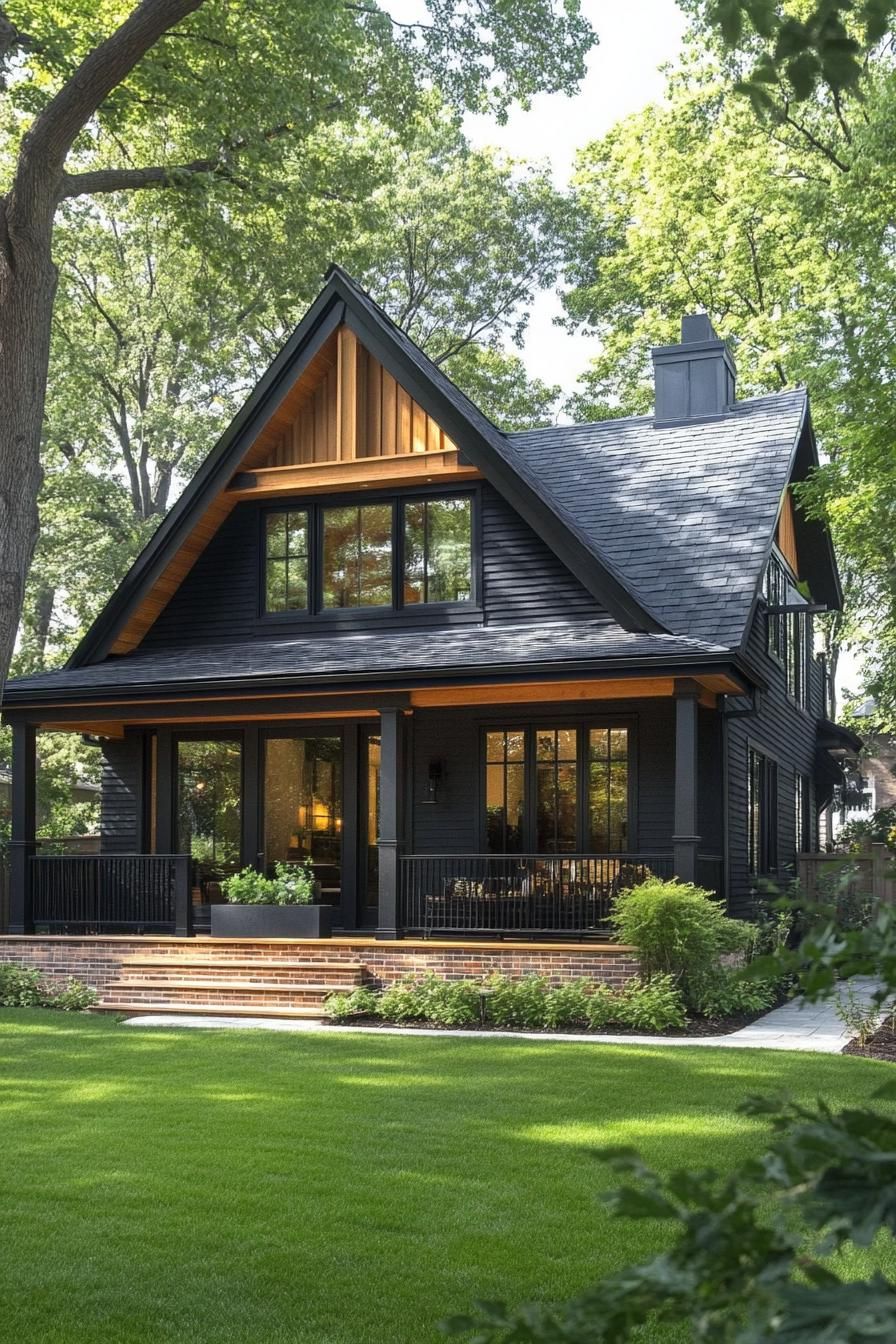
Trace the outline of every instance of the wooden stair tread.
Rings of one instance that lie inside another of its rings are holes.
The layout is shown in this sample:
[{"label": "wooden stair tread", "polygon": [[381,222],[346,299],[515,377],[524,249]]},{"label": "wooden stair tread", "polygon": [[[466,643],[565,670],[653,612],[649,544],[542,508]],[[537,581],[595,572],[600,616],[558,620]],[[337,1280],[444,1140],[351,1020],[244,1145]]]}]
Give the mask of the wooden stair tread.
[{"label": "wooden stair tread", "polygon": [[324,1016],[319,1007],[305,1005],[301,1006],[227,1005],[202,1003],[198,1004],[185,1003],[181,1001],[172,1003],[160,1002],[131,1002],[119,1003],[102,1000],[94,1006],[93,1011],[139,1014],[162,1014],[240,1016],[300,1018],[319,1020]]},{"label": "wooden stair tread", "polygon": [[259,992],[276,991],[292,993],[299,992],[350,992],[359,987],[353,984],[281,981],[226,980],[209,978],[149,977],[144,978],[120,979],[109,986],[110,990],[138,989],[203,989]]}]

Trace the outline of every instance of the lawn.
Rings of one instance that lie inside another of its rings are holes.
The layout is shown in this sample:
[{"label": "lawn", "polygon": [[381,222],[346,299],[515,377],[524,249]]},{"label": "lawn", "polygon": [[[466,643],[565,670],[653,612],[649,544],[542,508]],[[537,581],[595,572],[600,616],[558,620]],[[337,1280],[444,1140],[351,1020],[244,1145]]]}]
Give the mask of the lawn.
[{"label": "lawn", "polygon": [[807,1100],[823,1093],[833,1103],[862,1100],[890,1074],[890,1067],[863,1059],[688,1047],[636,1048],[530,1042],[125,1028],[108,1019],[0,1009],[0,1302],[0,1339],[21,1344],[189,1344],[419,1344],[439,1338],[435,1322],[481,1296],[520,1299],[571,1295],[599,1273],[642,1256],[662,1244],[658,1225],[611,1223],[594,1198],[612,1180],[589,1153],[597,1144],[634,1142],[660,1167],[731,1162],[755,1149],[763,1127],[732,1112],[745,1093],[786,1088]]}]

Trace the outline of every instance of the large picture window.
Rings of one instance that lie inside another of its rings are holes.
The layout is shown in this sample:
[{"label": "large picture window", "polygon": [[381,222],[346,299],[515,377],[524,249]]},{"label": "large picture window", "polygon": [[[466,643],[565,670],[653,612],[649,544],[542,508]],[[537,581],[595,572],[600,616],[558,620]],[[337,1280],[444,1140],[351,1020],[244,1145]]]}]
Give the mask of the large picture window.
[{"label": "large picture window", "polygon": [[751,747],[748,752],[748,854],[749,872],[753,875],[771,874],[777,867],[777,763]]},{"label": "large picture window", "polygon": [[240,740],[224,738],[198,739],[186,738],[178,741],[176,761],[176,830],[177,852],[189,854],[196,864],[201,879],[226,876],[239,866],[241,842],[242,762]]},{"label": "large picture window", "polygon": [[484,733],[485,805],[485,836],[488,853],[625,853],[629,842],[629,729],[623,725],[599,726],[581,724],[574,726],[530,726],[489,730]]},{"label": "large picture window", "polygon": [[386,607],[392,605],[392,504],[353,505],[323,509],[322,604],[324,608]]},{"label": "large picture window", "polygon": [[404,506],[404,574],[403,599],[405,604],[469,602],[472,596],[472,501],[470,497],[407,501]]},{"label": "large picture window", "polygon": [[305,510],[288,511],[278,510],[269,512],[265,518],[265,605],[268,612],[304,611],[308,609],[308,516]]}]

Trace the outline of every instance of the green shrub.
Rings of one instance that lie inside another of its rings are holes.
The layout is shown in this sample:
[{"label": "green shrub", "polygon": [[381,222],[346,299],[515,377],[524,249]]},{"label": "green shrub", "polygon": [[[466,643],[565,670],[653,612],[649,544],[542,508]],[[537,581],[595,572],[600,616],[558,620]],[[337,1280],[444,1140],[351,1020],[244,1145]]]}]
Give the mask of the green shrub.
[{"label": "green shrub", "polygon": [[680,981],[687,997],[690,984],[712,971],[723,954],[745,950],[751,939],[749,926],[725,916],[723,905],[708,892],[691,884],[654,878],[618,895],[610,918],[619,939],[637,949],[645,978],[650,979],[657,975],[671,975]]},{"label": "green shrub", "polygon": [[710,1018],[725,1017],[766,1011],[774,1005],[778,992],[778,984],[773,980],[743,978],[736,970],[720,968],[694,984],[693,993],[693,1006],[700,1015]]},{"label": "green shrub", "polygon": [[46,997],[40,973],[34,969],[8,964],[0,965],[0,1005],[7,1007],[35,1007],[43,1005]]},{"label": "green shrub", "polygon": [[486,988],[490,991],[487,1002],[488,1019],[494,1026],[507,1028],[540,1029],[546,1025],[547,981],[544,977],[530,976],[514,979],[496,974],[486,982]]},{"label": "green shrub", "polygon": [[480,1019],[480,985],[470,981],[437,981],[428,991],[428,1020],[439,1026],[450,1027],[463,1027],[477,1024]]},{"label": "green shrub", "polygon": [[650,981],[632,980],[625,984],[616,999],[616,1021],[619,1025],[652,1032],[684,1027],[687,1020],[683,995],[674,978],[668,975],[656,975]]},{"label": "green shrub", "polygon": [[377,1015],[379,1010],[379,995],[369,987],[361,986],[348,993],[342,992],[330,995],[325,1002],[324,1008],[329,1018],[335,1022],[347,1021],[359,1015]]},{"label": "green shrub", "polygon": [[412,978],[407,978],[390,984],[378,998],[376,1012],[384,1020],[400,1023],[426,1020],[428,1005],[428,996],[425,982]]},{"label": "green shrub", "polygon": [[589,1007],[594,988],[590,981],[576,980],[548,990],[546,996],[544,1019],[546,1026],[558,1029],[587,1026],[589,1019]]},{"label": "green shrub", "polygon": [[596,1030],[611,1024],[616,1020],[618,1009],[617,1001],[619,997],[605,984],[598,984],[588,999],[587,1012],[588,1025]]},{"label": "green shrub", "polygon": [[93,988],[74,978],[69,978],[64,988],[45,990],[44,1006],[57,1010],[73,1012],[84,1011],[98,1003],[98,994]]},{"label": "green shrub", "polygon": [[315,881],[310,861],[300,863],[276,863],[273,877],[269,878],[252,867],[247,867],[225,879],[220,886],[227,902],[239,904],[292,905],[312,903],[315,892]]}]

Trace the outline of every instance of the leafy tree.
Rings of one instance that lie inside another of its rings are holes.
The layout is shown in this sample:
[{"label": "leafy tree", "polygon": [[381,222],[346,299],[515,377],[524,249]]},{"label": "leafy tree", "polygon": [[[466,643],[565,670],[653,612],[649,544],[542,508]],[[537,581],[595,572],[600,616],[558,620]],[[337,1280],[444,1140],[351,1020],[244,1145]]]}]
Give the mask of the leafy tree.
[{"label": "leafy tree", "polygon": [[325,128],[349,128],[368,118],[399,130],[408,123],[424,89],[435,81],[452,106],[505,113],[512,100],[526,101],[540,89],[574,89],[594,35],[572,0],[557,11],[550,0],[508,5],[501,0],[428,0],[426,21],[399,25],[374,3],[332,5],[323,0],[227,3],[223,0],[143,0],[122,19],[121,7],[108,1],[62,8],[45,0],[10,0],[0,8],[0,85],[5,99],[0,131],[9,168],[0,200],[0,400],[6,410],[0,425],[0,687],[8,670],[28,566],[37,536],[39,454],[57,274],[53,253],[53,231],[62,202],[140,189],[180,189],[184,204],[184,236],[203,214],[189,209],[193,197],[219,193],[237,214],[244,193],[275,186],[289,158],[299,156]]},{"label": "leafy tree", "polygon": [[[608,1150],[603,1154],[630,1182],[605,1199],[613,1217],[663,1219],[670,1231],[670,1247],[649,1261],[603,1278],[569,1303],[509,1308],[503,1303],[480,1303],[475,1317],[457,1317],[445,1329],[484,1344],[589,1344],[649,1339],[665,1326],[677,1327],[675,1337],[715,1344],[873,1344],[896,1336],[896,1282],[879,1268],[848,1282],[836,1255],[847,1248],[885,1247],[881,1261],[892,1263],[892,1239],[896,1229],[896,1122],[892,1108],[896,1085],[889,1081],[877,1091],[878,1108],[849,1108],[836,1113],[822,1101],[807,1107],[783,1099],[750,1098],[738,1109],[769,1124],[772,1132],[763,1152],[725,1175],[709,1170],[681,1170],[664,1177],[648,1169],[632,1150]],[[809,934],[797,951],[754,963],[755,975],[798,971],[805,992],[814,999],[833,993],[839,976],[874,975],[881,981],[880,1003],[896,990],[896,912],[884,907],[871,926],[848,933],[828,923]]]},{"label": "leafy tree", "polygon": [[667,100],[627,119],[581,153],[576,187],[580,216],[568,313],[594,330],[602,347],[571,406],[577,419],[620,409],[643,412],[651,403],[649,346],[677,340],[680,314],[702,307],[737,350],[741,396],[804,383],[812,395],[813,417],[828,464],[802,492],[803,507],[831,516],[847,591],[850,625],[830,624],[831,653],[845,637],[860,642],[869,657],[869,682],[885,714],[896,716],[896,552],[893,548],[896,477],[892,448],[893,405],[888,392],[896,366],[896,331],[892,326],[894,197],[896,77],[890,55],[873,56],[859,91],[843,96],[820,90],[814,99],[789,108],[782,119],[760,121],[736,88],[721,56],[697,35],[681,70],[670,76]]}]

